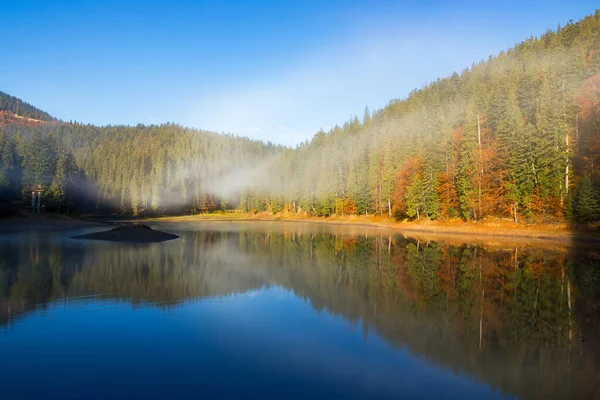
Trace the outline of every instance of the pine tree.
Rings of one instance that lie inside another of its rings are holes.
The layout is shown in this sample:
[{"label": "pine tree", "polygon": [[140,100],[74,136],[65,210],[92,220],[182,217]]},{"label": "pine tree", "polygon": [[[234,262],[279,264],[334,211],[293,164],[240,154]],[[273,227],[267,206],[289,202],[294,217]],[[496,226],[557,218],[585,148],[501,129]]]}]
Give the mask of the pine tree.
[{"label": "pine tree", "polygon": [[12,172],[15,167],[15,158],[12,140],[8,137],[2,132],[0,132],[0,189],[6,191],[10,189],[11,183]]},{"label": "pine tree", "polygon": [[593,186],[591,179],[589,175],[585,175],[582,179],[578,186],[576,196],[574,207],[575,216],[579,222],[591,222],[600,219],[600,203],[598,197],[599,197],[597,192]]},{"label": "pine tree", "polygon": [[476,140],[472,129],[470,129],[472,124],[468,124],[466,129],[463,132],[462,140],[460,146],[456,177],[456,189],[458,196],[461,217],[466,220],[477,217],[475,210],[477,198],[476,189],[474,186],[474,177],[476,173],[474,160],[476,149]]},{"label": "pine tree", "polygon": [[419,174],[415,174],[413,177],[411,182],[407,189],[405,197],[406,210],[406,214],[409,218],[413,218],[416,216],[418,220],[420,220],[422,208],[423,210],[424,200],[422,196],[423,190],[423,183],[421,179]]},{"label": "pine tree", "polygon": [[534,128],[529,124],[525,126],[522,114],[518,105],[516,95],[514,88],[509,88],[502,119],[498,126],[498,134],[501,144],[502,156],[506,159],[508,168],[508,181],[504,183],[507,190],[507,197],[513,202],[512,211],[515,222],[518,222],[517,214],[520,205],[526,205],[529,201],[535,187],[533,173],[534,163],[533,165],[532,144],[531,138],[533,134]]},{"label": "pine tree", "polygon": [[363,125],[363,126],[367,127],[370,125],[371,121],[371,114],[369,110],[368,106],[365,106],[364,114],[362,123]]},{"label": "pine tree", "polygon": [[355,181],[350,191],[351,197],[356,205],[357,213],[362,214],[368,214],[370,201],[369,188],[369,163],[368,150],[364,149],[360,158],[354,167],[355,171],[353,175]]},{"label": "pine tree", "polygon": [[46,198],[52,203],[52,207],[60,211],[61,207],[66,206],[69,187],[71,183],[71,173],[72,163],[69,154],[63,153],[59,157],[56,166],[56,171],[53,178],[51,186],[46,194]]},{"label": "pine tree", "polygon": [[406,207],[406,214],[411,218],[417,217],[419,221],[423,215],[429,219],[437,219],[440,215],[440,207],[439,194],[437,191],[438,180],[432,169],[428,169],[423,173],[418,173],[414,175],[410,185],[408,186],[405,199]]}]

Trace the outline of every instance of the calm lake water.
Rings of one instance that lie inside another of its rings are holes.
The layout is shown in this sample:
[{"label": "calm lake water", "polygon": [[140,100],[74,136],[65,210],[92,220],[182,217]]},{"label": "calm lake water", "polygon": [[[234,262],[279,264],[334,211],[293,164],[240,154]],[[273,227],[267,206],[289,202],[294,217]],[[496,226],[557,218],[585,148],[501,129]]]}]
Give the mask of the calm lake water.
[{"label": "calm lake water", "polygon": [[449,399],[512,398],[535,399],[569,398],[600,399],[600,250],[557,245],[536,248],[504,243],[481,245],[408,238],[386,229],[292,223],[206,223],[160,224],[153,227],[182,235],[180,239],[164,243],[140,244],[81,241],[69,237],[104,228],[64,229],[53,231],[0,233],[0,399],[225,398],[424,398]]}]

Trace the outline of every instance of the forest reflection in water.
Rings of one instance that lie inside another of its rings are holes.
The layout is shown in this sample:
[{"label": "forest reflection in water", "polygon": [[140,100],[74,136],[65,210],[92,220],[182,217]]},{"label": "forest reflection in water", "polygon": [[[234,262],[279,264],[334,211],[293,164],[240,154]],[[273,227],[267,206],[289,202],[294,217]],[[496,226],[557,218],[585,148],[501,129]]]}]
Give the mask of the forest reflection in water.
[{"label": "forest reflection in water", "polygon": [[92,296],[172,309],[187,300],[241,293],[265,287],[280,286],[309,301],[314,309],[338,315],[351,324],[361,323],[365,337],[372,331],[395,347],[404,347],[432,364],[471,376],[507,394],[527,398],[593,398],[599,395],[600,365],[598,302],[600,298],[600,255],[598,250],[561,246],[529,247],[504,243],[488,244],[454,243],[408,238],[389,230],[289,224],[168,224],[161,227],[181,235],[181,239],[160,244],[86,243],[68,239],[73,233],[59,232],[50,240],[46,234],[29,232],[0,239],[0,329],[9,329],[11,324],[43,309],[50,303]]}]

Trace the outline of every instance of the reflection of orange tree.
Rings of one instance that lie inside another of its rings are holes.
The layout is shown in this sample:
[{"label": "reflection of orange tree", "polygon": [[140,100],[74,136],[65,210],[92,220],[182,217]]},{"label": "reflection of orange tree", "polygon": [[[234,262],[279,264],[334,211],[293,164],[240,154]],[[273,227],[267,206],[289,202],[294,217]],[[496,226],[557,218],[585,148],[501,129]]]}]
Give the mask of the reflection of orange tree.
[{"label": "reflection of orange tree", "polygon": [[422,158],[409,158],[405,160],[400,169],[396,174],[395,185],[392,196],[394,203],[394,213],[400,216],[404,216],[406,212],[406,205],[404,200],[407,194],[408,186],[410,185],[412,178],[422,166],[423,162]]}]

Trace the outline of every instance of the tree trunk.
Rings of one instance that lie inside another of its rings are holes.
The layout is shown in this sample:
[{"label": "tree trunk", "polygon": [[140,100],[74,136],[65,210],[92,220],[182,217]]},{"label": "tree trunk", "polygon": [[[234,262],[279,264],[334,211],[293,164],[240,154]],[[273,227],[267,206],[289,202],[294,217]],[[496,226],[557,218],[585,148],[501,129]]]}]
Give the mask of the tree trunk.
[{"label": "tree trunk", "polygon": [[481,139],[480,118],[478,114],[477,117],[478,140],[479,153],[480,167],[480,171],[478,183],[478,193],[479,207],[478,214],[481,219],[482,213],[481,211],[482,207],[482,195],[481,184],[483,177],[483,164]]},{"label": "tree trunk", "polygon": [[567,102],[565,98],[565,83],[563,79],[562,86],[562,94],[563,100],[562,98],[563,106],[563,121],[565,133],[566,155],[565,157],[566,161],[565,172],[565,194],[568,195],[569,177],[569,139],[568,132],[567,113],[566,106]]},{"label": "tree trunk", "polygon": [[566,150],[566,154],[565,179],[565,195],[568,196],[569,184],[569,139],[568,132],[566,132],[565,135]]},{"label": "tree trunk", "polygon": [[382,182],[383,176],[381,175],[379,180],[378,197],[378,202],[379,212],[381,216],[383,213],[382,200]]}]

